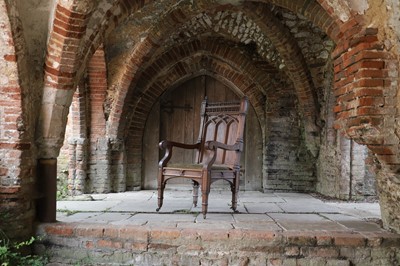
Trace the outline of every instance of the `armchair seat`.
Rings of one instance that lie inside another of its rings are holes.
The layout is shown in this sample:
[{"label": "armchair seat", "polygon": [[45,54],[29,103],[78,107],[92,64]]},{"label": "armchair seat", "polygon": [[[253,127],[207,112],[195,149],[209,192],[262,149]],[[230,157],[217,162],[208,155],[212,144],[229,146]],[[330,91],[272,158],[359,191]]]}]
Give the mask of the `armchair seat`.
[{"label": "armchair seat", "polygon": [[[187,144],[174,142],[166,140],[160,142],[159,147],[165,151],[164,157],[159,161],[158,182],[158,205],[157,212],[162,207],[164,191],[167,181],[173,178],[185,178],[193,180],[193,205],[197,205],[198,192],[199,186],[201,187],[202,199],[202,212],[205,219],[208,208],[208,197],[211,185],[214,181],[223,179],[227,181],[230,185],[232,193],[232,209],[236,212],[237,204],[237,196],[239,188],[240,168],[240,156],[243,149],[243,141],[245,118],[247,113],[248,105],[247,98],[245,97],[239,102],[228,102],[208,103],[207,98],[202,102],[201,110],[200,129],[198,141],[194,144]],[[193,149],[197,151],[196,162],[192,163],[168,163],[173,155],[173,151],[174,147],[185,149]]]},{"label": "armchair seat", "polygon": [[[171,164],[166,167],[164,167],[164,171],[166,169],[194,169],[201,170],[203,166],[202,164]],[[232,167],[225,165],[218,164],[214,164],[211,166],[211,170],[232,170]]]}]

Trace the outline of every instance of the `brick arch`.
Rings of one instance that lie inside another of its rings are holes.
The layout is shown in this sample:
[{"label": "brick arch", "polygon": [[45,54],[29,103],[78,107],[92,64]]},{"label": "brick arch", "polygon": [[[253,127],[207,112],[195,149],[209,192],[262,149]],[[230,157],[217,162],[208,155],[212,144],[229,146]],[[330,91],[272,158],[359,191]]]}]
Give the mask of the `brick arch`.
[{"label": "brick arch", "polygon": [[42,106],[40,113],[38,129],[36,133],[37,143],[39,147],[39,158],[56,158],[63,141],[69,107],[71,104],[74,92],[78,81],[77,77],[78,63],[80,59],[79,47],[86,30],[88,19],[93,8],[93,1],[87,1],[71,0],[69,1],[59,1],[55,8],[54,18],[47,47],[47,51],[44,70],[44,82]]},{"label": "brick arch", "polygon": [[[163,39],[163,35],[155,36],[151,32],[148,37],[141,43],[136,46],[130,57],[126,62],[126,72],[120,76],[122,77],[117,83],[120,90],[117,91],[113,106],[110,114],[109,135],[115,138],[119,137],[117,129],[121,119],[121,115],[127,107],[123,104],[127,96],[130,95],[129,87],[138,70],[138,65],[146,61],[148,56],[158,48],[159,42]],[[306,126],[307,131],[311,132],[310,136],[318,135],[318,130],[316,127],[316,117],[318,113],[316,110],[315,97],[307,69],[303,68],[291,68],[292,74],[287,76],[294,77],[295,86],[299,86],[298,93],[299,99],[307,118]],[[295,53],[300,49],[296,46],[296,42],[287,39],[289,35],[283,34],[277,30],[273,30],[269,35],[274,35],[278,34],[278,37],[272,39],[275,41],[279,41],[278,45],[284,44],[284,46],[295,52],[285,56],[285,60],[291,65],[296,65],[298,59],[300,59]],[[161,32],[166,35],[183,20],[188,18],[188,15],[194,14],[185,14],[183,10],[174,12],[179,14],[179,19],[170,20],[166,19],[169,23],[160,23],[159,27],[154,27],[157,29],[157,33]],[[272,30],[269,25],[263,25],[262,28],[268,31]],[[255,11],[251,8],[241,9],[249,13]],[[316,140],[310,140],[308,141],[314,143],[309,146],[315,146]],[[259,18],[256,23],[264,23]],[[276,21],[270,21],[270,23],[276,23]],[[256,17],[256,14],[251,16]]]},{"label": "brick arch", "polygon": [[[349,18],[344,21],[336,13],[327,0],[317,0],[313,2],[302,0],[288,2],[283,0],[265,0],[261,2],[268,2],[306,16],[311,21],[325,31],[336,44],[336,48],[333,54],[335,69],[334,92],[337,99],[337,104],[335,108],[336,118],[335,127],[345,133],[360,144],[366,144],[371,151],[378,156],[379,161],[386,164],[395,172],[400,171],[400,161],[397,157],[398,151],[398,137],[392,132],[385,132],[384,128],[394,127],[383,118],[395,115],[397,102],[387,100],[396,96],[395,79],[388,76],[389,71],[398,71],[398,66],[394,65],[395,56],[384,50],[383,41],[378,38],[379,29],[368,27],[363,16],[348,10]],[[343,7],[347,6],[346,1],[337,1]]]},{"label": "brick arch", "polygon": [[148,89],[143,93],[132,99],[131,110],[132,114],[130,123],[128,123],[129,133],[133,129],[140,129],[139,134],[133,134],[139,137],[141,141],[146,119],[153,105],[162,94],[166,90],[194,77],[202,74],[206,74],[215,78],[231,88],[235,88],[248,97],[250,102],[254,108],[261,124],[265,121],[264,112],[265,98],[261,91],[263,87],[255,81],[246,73],[232,66],[226,64],[221,58],[210,55],[201,55],[201,62],[194,64],[187,65],[179,61],[168,66],[168,75],[166,79],[162,80],[162,78],[155,80],[148,85]]},{"label": "brick arch", "polygon": [[[208,75],[213,77],[232,88],[232,85],[235,84],[238,90],[248,96],[250,102],[258,113],[264,110],[264,106],[263,97],[257,84],[253,83],[246,74],[240,72],[235,68],[223,62],[217,58],[208,57],[206,64],[191,64],[191,68],[182,68],[182,65],[178,63],[173,66],[168,73],[168,79],[164,82],[159,82],[155,81],[147,91],[147,93],[141,96],[141,100],[136,106],[132,106],[133,118],[128,131],[129,135],[127,138],[128,142],[126,145],[127,149],[127,156],[128,168],[133,165],[136,172],[142,166],[142,140],[147,117],[151,110],[152,105],[155,103],[154,99],[156,99],[167,89],[178,85],[189,79],[193,78],[200,75]],[[265,139],[265,128],[262,128],[263,139]],[[156,93],[156,98],[153,97]]]},{"label": "brick arch", "polygon": [[[102,33],[109,32],[119,23],[128,17],[129,13],[136,11],[152,1],[125,1],[117,2],[108,9],[104,10],[100,9],[96,10],[92,15],[98,22],[96,28],[92,29],[91,33],[87,34],[85,32],[89,15],[92,9],[92,1],[72,1],[64,2],[62,7],[59,3],[56,8],[54,26],[54,30],[50,37],[48,53],[46,60],[46,83],[45,90],[47,94],[53,94],[53,102],[58,98],[67,99],[63,106],[69,106],[73,93],[69,90],[73,90],[78,79],[73,80],[77,73],[83,73],[82,69],[86,67],[85,63],[96,50],[102,41]],[[61,110],[53,110],[52,116],[41,116],[38,136],[39,140],[39,146],[45,147],[46,145],[42,138],[47,138],[49,143],[59,143],[59,139],[63,134],[63,126],[57,127],[60,122],[57,123],[55,117],[60,115],[64,118],[60,120],[63,125],[67,112],[65,107]],[[75,50],[62,51],[56,42],[78,44],[83,37],[84,44],[75,46]],[[176,10],[171,13],[167,25],[174,24],[170,21],[182,20],[182,12]],[[72,70],[64,67],[63,58],[67,61],[73,61]],[[44,157],[53,157],[54,152],[50,152],[51,149],[47,149],[47,151],[43,152]],[[51,132],[53,136],[49,136],[49,127],[59,128],[60,132]],[[46,110],[51,109],[52,103],[43,102]],[[267,1],[278,5],[285,6],[283,1]],[[294,6],[300,7],[301,3],[305,4],[306,0],[302,1],[297,1]],[[198,5],[208,6],[209,4],[199,1]],[[57,30],[58,36],[53,32]],[[59,61],[54,59],[59,57]]]},{"label": "brick arch", "polygon": [[78,73],[82,74],[86,68],[86,64],[90,59],[93,54],[104,42],[104,38],[111,32],[120,24],[124,22],[128,19],[130,15],[139,10],[145,6],[151,4],[155,0],[136,0],[126,1],[120,0],[115,2],[107,8],[99,8],[95,10],[91,16],[92,20],[96,22],[90,30],[84,37],[83,43],[80,49],[81,58],[79,64],[80,67]]},{"label": "brick arch", "polygon": [[[62,143],[65,130],[68,109],[71,103],[76,86],[84,72],[90,59],[97,49],[103,42],[103,36],[108,32],[112,31],[116,24],[128,17],[130,13],[134,12],[153,1],[144,1],[140,0],[132,1],[116,1],[107,9],[101,8],[94,10],[95,1],[85,1],[75,0],[63,1],[59,0],[55,8],[53,25],[49,38],[45,63],[44,93],[47,97],[43,97],[42,108],[40,112],[39,124],[36,136],[39,149],[39,157],[44,158],[56,158]],[[88,22],[91,19],[96,22],[94,28],[87,31]]]},{"label": "brick arch", "polygon": [[[334,62],[334,86],[333,90],[336,97],[336,105],[333,111],[336,113],[335,128],[339,130],[360,144],[365,144],[376,156],[383,167],[383,171],[378,171],[377,182],[384,226],[399,232],[400,228],[399,209],[400,196],[395,191],[399,189],[399,177],[400,169],[399,146],[400,138],[397,133],[396,122],[399,105],[397,101],[399,68],[398,55],[385,49],[382,37],[379,31],[385,32],[386,28],[370,28],[366,16],[355,14],[349,10],[349,18],[342,21],[327,0],[316,0],[325,11],[320,20],[328,17],[325,24],[314,22],[322,28],[337,45],[332,55]],[[302,13],[312,21],[318,21],[318,17],[310,11]],[[284,0],[269,1],[290,9]],[[296,2],[297,9],[308,2],[301,0]],[[345,1],[339,1],[343,5]]]},{"label": "brick arch", "polygon": [[336,40],[336,47],[333,53],[334,63],[334,93],[336,97],[336,105],[333,111],[336,113],[335,128],[339,130],[360,144],[365,144],[377,157],[380,162],[386,165],[394,172],[400,171],[400,161],[397,156],[399,150],[398,143],[400,138],[394,134],[392,119],[397,112],[397,103],[395,99],[397,92],[397,81],[395,77],[389,75],[390,72],[398,73],[398,65],[394,55],[384,49],[383,40],[379,39],[379,29],[367,27],[363,17],[356,15],[340,26],[340,39]]},{"label": "brick arch", "polygon": [[[132,107],[137,106],[146,94],[146,104],[150,101],[152,106],[160,94],[159,87],[164,85],[159,85],[159,79],[166,75],[170,76],[170,70],[177,64],[184,72],[191,71],[195,72],[200,70],[198,69],[193,70],[191,65],[199,65],[206,63],[203,59],[210,57],[225,63],[238,71],[246,74],[246,82],[238,80],[243,83],[245,93],[251,90],[257,89],[257,92],[250,92],[253,94],[257,93],[259,100],[263,99],[264,95],[268,93],[271,75],[277,75],[278,70],[270,66],[264,66],[264,70],[255,67],[251,58],[244,52],[240,49],[235,47],[233,43],[227,42],[222,43],[221,40],[213,38],[199,39],[180,46],[175,47],[164,53],[156,60],[150,63],[140,76],[132,81],[131,86],[136,87],[126,104],[129,108],[129,115],[121,115],[127,119],[123,121],[128,121],[135,116],[132,111]],[[264,110],[263,110],[259,101],[254,101],[252,105],[261,107],[257,113],[260,119],[262,119]],[[129,123],[120,122],[118,132],[124,132],[124,125]],[[196,62],[186,63],[196,57]],[[172,58],[177,61],[168,60]],[[154,93],[151,89],[155,89]]]},{"label": "brick arch", "polygon": [[[251,59],[244,56],[239,49],[225,43],[218,43],[218,40],[211,38],[201,42],[199,40],[177,47],[167,52],[145,70],[138,82],[133,85],[139,89],[133,95],[129,104],[130,122],[124,123],[131,126],[125,129],[119,129],[124,132],[129,133],[134,137],[127,137],[131,142],[135,143],[135,155],[141,155],[141,141],[147,117],[153,105],[165,90],[196,76],[203,74],[207,74],[216,78],[225,84],[230,87],[236,87],[244,94],[248,96],[255,110],[261,124],[265,124],[265,94],[268,100],[268,94],[272,94],[275,92],[265,84],[270,84],[271,75],[277,76],[276,70],[270,70],[272,73],[258,69],[252,65]],[[168,61],[171,55],[175,55],[176,62]],[[160,75],[154,75],[155,69],[157,69]],[[192,61],[188,65],[186,61]],[[176,53],[181,50],[181,54]]]}]

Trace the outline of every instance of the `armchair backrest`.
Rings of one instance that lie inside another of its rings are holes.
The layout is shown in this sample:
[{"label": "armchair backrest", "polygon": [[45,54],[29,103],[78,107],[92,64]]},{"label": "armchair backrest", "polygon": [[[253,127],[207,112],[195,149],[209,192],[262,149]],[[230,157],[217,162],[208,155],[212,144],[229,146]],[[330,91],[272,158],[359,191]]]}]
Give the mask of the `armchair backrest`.
[{"label": "armchair backrest", "polygon": [[210,151],[204,148],[207,141],[217,141],[227,145],[237,145],[238,149],[231,151],[227,151],[222,149],[218,149],[215,164],[228,166],[232,168],[236,168],[240,167],[240,156],[243,149],[243,141],[245,121],[248,107],[248,101],[246,97],[242,97],[241,101],[233,102],[221,102],[209,103],[206,98],[202,103],[201,110],[200,129],[198,142],[201,142],[201,148],[198,154],[198,163],[201,163],[206,160],[212,155]]}]

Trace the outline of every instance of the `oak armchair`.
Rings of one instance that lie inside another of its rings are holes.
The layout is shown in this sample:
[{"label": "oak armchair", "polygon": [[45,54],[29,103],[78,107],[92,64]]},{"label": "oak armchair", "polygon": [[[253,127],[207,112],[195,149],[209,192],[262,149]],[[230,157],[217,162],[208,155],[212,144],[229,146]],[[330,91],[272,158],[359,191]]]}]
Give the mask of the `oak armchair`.
[{"label": "oak armchair", "polygon": [[[163,205],[164,191],[167,181],[173,178],[186,178],[193,180],[193,204],[197,207],[199,185],[201,187],[202,201],[202,209],[203,217],[206,218],[208,207],[208,199],[211,185],[214,181],[223,179],[229,182],[232,194],[232,204],[231,209],[236,211],[239,186],[240,170],[240,158],[244,144],[243,139],[245,122],[248,106],[248,101],[245,96],[238,102],[223,102],[209,103],[206,97],[202,103],[200,114],[201,115],[199,136],[197,142],[193,144],[187,144],[164,140],[159,143],[159,147],[165,151],[164,157],[159,161],[158,184],[158,212]],[[196,161],[190,164],[169,164],[174,148],[193,149],[197,150],[197,157]]]}]

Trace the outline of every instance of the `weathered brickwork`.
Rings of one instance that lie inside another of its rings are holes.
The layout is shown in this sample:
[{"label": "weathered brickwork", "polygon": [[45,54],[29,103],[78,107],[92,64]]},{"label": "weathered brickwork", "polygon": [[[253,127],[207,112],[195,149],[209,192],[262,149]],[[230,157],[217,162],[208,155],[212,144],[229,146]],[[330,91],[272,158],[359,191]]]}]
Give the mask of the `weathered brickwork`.
[{"label": "weathered brickwork", "polygon": [[107,265],[120,264],[151,265],[296,265],[396,265],[399,261],[399,235],[387,233],[360,233],[344,232],[332,236],[326,232],[288,231],[284,232],[237,229],[223,230],[197,229],[190,228],[184,229],[180,228],[158,229],[142,226],[87,225],[83,224],[60,224],[56,225],[42,225],[40,232],[45,238],[44,243],[36,246],[37,252],[48,252],[52,261],[73,264],[78,262]]},{"label": "weathered brickwork", "polygon": [[[400,27],[397,1],[313,0],[216,1],[212,0],[184,1],[103,0],[16,1],[4,0],[0,2],[0,67],[0,214],[1,228],[10,229],[12,238],[31,235],[37,200],[44,199],[39,184],[47,177],[36,174],[39,159],[54,160],[62,153],[59,170],[64,171],[68,159],[68,191],[72,195],[88,192],[109,192],[141,189],[143,180],[143,137],[152,107],[166,91],[200,75],[206,75],[249,97],[262,131],[262,190],[316,191],[325,195],[345,199],[359,199],[379,195],[385,227],[400,232],[399,139],[398,104],[399,54],[399,37]],[[342,259],[342,252],[357,252],[338,248],[302,248],[294,246],[286,250],[287,257],[264,258],[270,263],[308,263],[308,257],[321,257],[312,262],[316,264],[327,257],[324,263],[333,264]],[[377,249],[365,252],[375,260],[384,260]],[[121,243],[100,242],[87,245],[121,247]],[[156,242],[154,250],[164,246]],[[216,259],[226,263],[225,259],[216,255]]]},{"label": "weathered brickwork", "polygon": [[265,178],[264,191],[278,190],[289,191],[315,191],[316,178],[315,173],[314,160],[313,156],[309,153],[302,137],[302,129],[298,110],[295,101],[296,98],[291,87],[287,82],[282,81],[274,83],[274,91],[268,95],[267,114],[267,125],[266,157],[265,155],[267,177]]},{"label": "weathered brickwork", "polygon": [[[333,125],[334,115],[332,111],[337,96],[341,103],[348,101],[339,95],[330,93],[333,85],[342,88],[344,84],[338,69],[343,69],[348,65],[337,66],[338,58],[356,55],[360,48],[352,50],[349,55],[344,52],[347,46],[343,41],[332,55],[334,43],[342,39],[341,34],[356,25],[362,25],[362,19],[352,18],[346,4],[321,1],[321,5],[298,0],[292,7],[281,1],[270,1],[275,5],[261,6],[245,6],[243,11],[235,6],[230,10],[225,7],[212,12],[210,5],[196,13],[182,5],[160,20],[160,24],[141,39],[133,30],[135,25],[143,28],[150,23],[142,14],[129,27],[121,22],[126,20],[125,8],[120,14],[116,5],[110,6],[110,12],[103,17],[115,17],[114,22],[121,21],[115,31],[110,33],[110,38],[107,59],[113,67],[118,66],[126,56],[129,67],[121,71],[109,69],[110,89],[104,102],[105,114],[109,122],[109,141],[106,136],[101,145],[94,142],[90,154],[94,158],[90,181],[89,191],[119,191],[135,189],[141,187],[142,138],[147,117],[152,105],[165,89],[199,71],[207,71],[211,74],[234,80],[236,86],[243,87],[243,91],[250,96],[246,87],[259,88],[252,102],[263,121],[269,125],[265,130],[264,189],[303,190],[316,190],[330,196],[353,199],[376,194],[368,164],[373,157],[366,157],[365,146],[360,146],[340,136],[336,129],[347,129],[347,124],[340,124],[343,115],[336,106],[335,112],[339,114],[334,130]],[[288,76],[292,78],[297,94],[277,100],[278,91],[268,92],[265,87],[274,86],[272,78],[259,71],[257,61],[267,60],[278,69],[288,70]],[[243,44],[243,51],[256,51],[260,58],[246,64],[239,56],[231,56],[220,40],[214,44],[204,41],[196,42],[200,35],[206,35],[211,33]],[[273,14],[280,19],[293,37],[289,39],[275,21],[264,17],[267,23],[254,22],[254,18],[263,13]],[[305,63],[311,82],[295,78],[296,68]],[[129,137],[122,150],[117,149],[110,154],[111,142],[120,142],[125,133]],[[277,112],[273,105],[291,108],[286,119],[282,115],[276,116]],[[166,5],[146,5],[143,10],[151,10],[157,15]],[[194,52],[212,54],[226,61],[222,64],[209,56],[189,56]],[[224,64],[234,62],[244,74],[228,69]],[[294,145],[285,134],[293,123],[300,127],[290,131]],[[312,101],[318,101],[321,109],[312,111],[304,107],[313,106]],[[127,52],[120,44],[129,39],[134,45],[125,46],[133,52]],[[378,39],[364,38],[350,45],[373,41]],[[270,108],[267,115],[263,114],[263,106]],[[96,20],[101,16],[102,11],[95,11]],[[317,157],[317,164],[313,163],[313,159],[308,152]],[[373,36],[374,30],[367,30],[365,34]],[[282,37],[274,39],[273,35],[278,32]],[[362,72],[357,76],[370,75],[370,72]],[[167,28],[178,28],[175,34]],[[251,70],[253,64],[257,65],[256,71]],[[251,74],[253,81],[244,78]],[[103,178],[95,179],[100,172]],[[355,33],[362,26],[352,29]],[[266,102],[257,103],[265,97]],[[301,101],[292,101],[297,96]],[[352,33],[347,33],[348,38],[352,37]],[[334,69],[334,79],[330,68]],[[149,57],[153,53],[158,57]],[[358,103],[367,103],[365,99]],[[336,188],[332,192],[331,184]],[[298,110],[301,116],[295,115]],[[167,33],[162,36],[158,32]],[[122,116],[126,111],[130,114]],[[309,114],[312,119],[307,121]],[[300,49],[302,57],[298,55]]]},{"label": "weathered brickwork", "polygon": [[34,126],[32,122],[36,116],[31,112],[33,105],[34,94],[29,95],[28,88],[30,76],[26,61],[23,60],[27,53],[20,21],[18,17],[18,11],[15,3],[6,1],[0,1],[0,22],[2,33],[0,39],[0,65],[1,69],[0,80],[0,229],[11,238],[20,239],[32,233],[35,216],[35,205],[34,201],[36,196],[35,185],[35,163],[36,159],[35,146],[33,142]]}]

